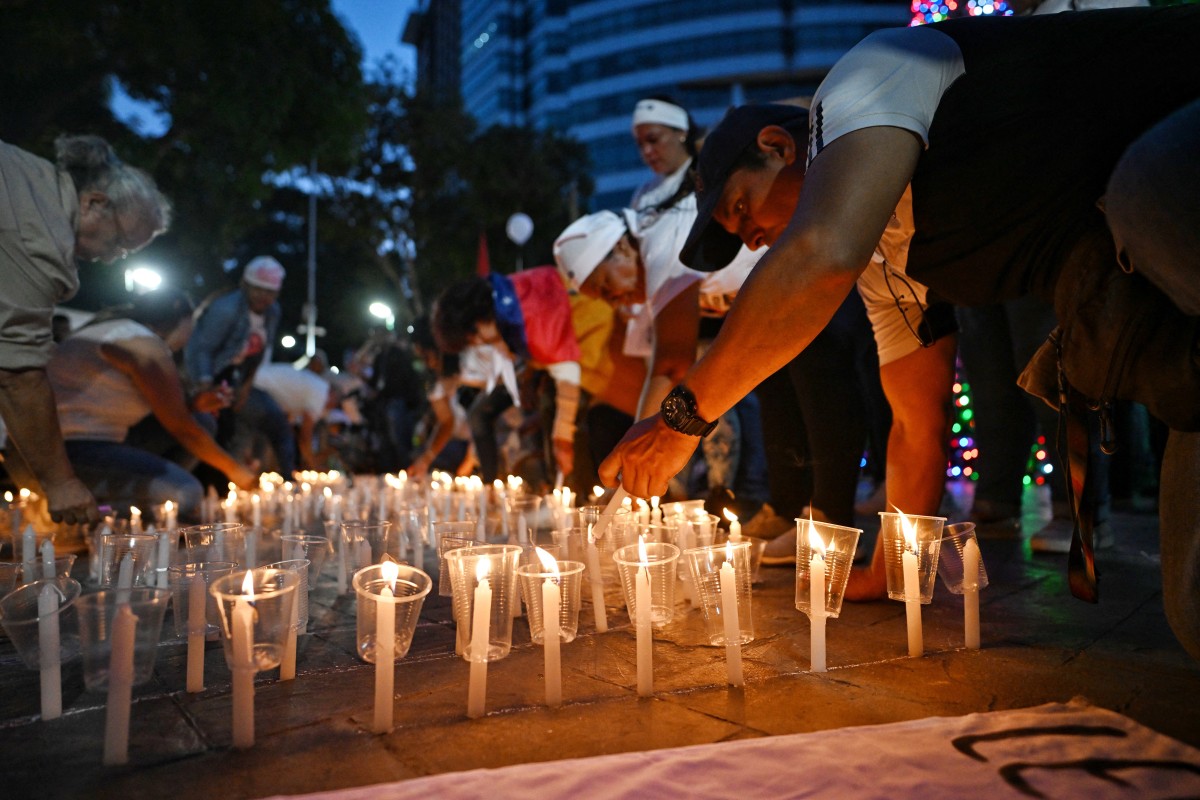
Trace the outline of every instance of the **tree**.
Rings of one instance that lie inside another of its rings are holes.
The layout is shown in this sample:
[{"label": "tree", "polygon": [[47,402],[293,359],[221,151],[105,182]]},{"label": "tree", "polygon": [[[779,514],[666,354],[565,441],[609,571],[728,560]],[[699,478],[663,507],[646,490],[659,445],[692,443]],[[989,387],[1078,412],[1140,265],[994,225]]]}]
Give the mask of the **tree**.
[{"label": "tree", "polygon": [[[54,137],[63,132],[95,132],[108,138],[126,159],[150,171],[177,206],[174,229],[151,246],[146,257],[175,265],[178,274],[200,274],[206,287],[221,284],[222,263],[231,258],[238,239],[262,220],[263,202],[275,189],[262,179],[268,171],[283,171],[316,158],[329,170],[345,169],[353,160],[367,118],[360,49],[330,10],[329,0],[157,0],[153,2],[78,0],[13,0],[0,11],[0,86],[0,138],[39,153],[50,154]],[[115,80],[136,100],[153,104],[170,122],[162,136],[139,135],[116,120],[109,108]]]}]

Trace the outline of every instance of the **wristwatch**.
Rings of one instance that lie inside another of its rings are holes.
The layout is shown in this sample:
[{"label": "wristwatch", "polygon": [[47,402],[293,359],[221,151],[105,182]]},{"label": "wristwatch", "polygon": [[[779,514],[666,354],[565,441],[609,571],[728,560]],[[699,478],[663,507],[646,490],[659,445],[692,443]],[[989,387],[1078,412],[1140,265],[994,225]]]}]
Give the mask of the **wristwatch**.
[{"label": "wristwatch", "polygon": [[717,427],[717,421],[709,422],[699,417],[696,412],[697,406],[695,395],[685,385],[679,384],[662,401],[660,408],[662,418],[671,429],[687,435],[705,437]]}]

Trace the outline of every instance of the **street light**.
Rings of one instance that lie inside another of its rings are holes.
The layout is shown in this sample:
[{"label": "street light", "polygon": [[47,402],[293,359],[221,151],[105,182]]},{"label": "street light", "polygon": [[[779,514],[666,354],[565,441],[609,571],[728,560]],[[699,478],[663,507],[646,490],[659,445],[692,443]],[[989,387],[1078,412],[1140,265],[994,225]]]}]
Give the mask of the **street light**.
[{"label": "street light", "polygon": [[387,330],[393,331],[395,323],[395,315],[392,309],[387,304],[377,301],[370,304],[368,310],[370,314],[380,319],[385,321]]},{"label": "street light", "polygon": [[158,289],[163,281],[162,275],[155,269],[145,266],[139,266],[125,270],[125,287],[128,292],[133,292],[140,295]]}]

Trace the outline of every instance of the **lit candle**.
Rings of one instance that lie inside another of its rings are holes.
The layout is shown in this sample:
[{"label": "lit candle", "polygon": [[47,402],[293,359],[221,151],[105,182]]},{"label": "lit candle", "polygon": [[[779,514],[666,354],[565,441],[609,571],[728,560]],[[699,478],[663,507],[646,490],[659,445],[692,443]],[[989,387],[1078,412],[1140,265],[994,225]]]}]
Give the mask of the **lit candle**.
[{"label": "lit candle", "polygon": [[740,522],[738,516],[732,512],[728,508],[724,508],[723,514],[730,523],[728,541],[736,543],[741,541],[742,535]]},{"label": "lit candle", "polygon": [[292,607],[291,622],[289,626],[281,659],[279,680],[283,681],[292,680],[296,677],[297,651],[297,644],[300,606],[299,591],[307,592],[307,577],[302,575],[295,591],[292,596],[291,609]]},{"label": "lit candle", "polygon": [[224,516],[224,521],[230,523],[234,523],[238,521],[237,508],[237,500],[236,491],[231,489],[226,499],[222,504]]},{"label": "lit candle", "polygon": [[395,619],[394,591],[398,572],[398,564],[385,555],[380,567],[380,575],[387,585],[383,586],[375,602],[376,617],[375,636],[375,699],[373,732],[384,733],[391,729],[393,722]]},{"label": "lit candle", "polygon": [[187,619],[187,661],[186,692],[196,693],[204,690],[204,658],[206,627],[206,582],[201,568],[197,567],[192,575],[188,590]]},{"label": "lit candle", "polygon": [[504,484],[501,480],[496,479],[493,485],[498,498],[497,502],[500,510],[501,523],[502,527],[502,535],[506,541],[510,538],[508,518],[506,511],[506,492]]},{"label": "lit candle", "polygon": [[252,512],[252,526],[256,529],[261,527],[262,523],[262,502],[259,493],[255,493],[250,497]]},{"label": "lit candle", "polygon": [[487,657],[490,635],[490,623],[492,592],[488,578],[490,564],[487,558],[480,558],[477,563],[476,574],[478,582],[474,592],[470,650],[469,655],[471,663],[468,700],[468,717],[477,718],[483,715],[485,709],[487,670]]},{"label": "lit candle", "polygon": [[732,560],[733,556],[732,544],[726,544],[726,560],[719,571],[720,591],[720,610],[723,618],[727,667],[727,680],[731,686],[740,686],[744,684],[740,635],[739,613],[737,595],[737,580]]},{"label": "lit candle", "polygon": [[137,506],[130,506],[130,532],[135,534],[142,533],[142,514],[140,510]]},{"label": "lit candle", "polygon": [[560,648],[560,621],[561,589],[558,583],[559,573],[557,561],[546,551],[540,547],[534,549],[544,570],[551,575],[544,579],[541,587],[542,597],[543,640],[546,704],[552,707],[560,705],[562,701]]},{"label": "lit candle", "polygon": [[808,539],[812,554],[809,563],[810,597],[810,661],[812,672],[826,672],[826,585],[825,544],[816,532],[815,527],[810,518],[808,526]]},{"label": "lit candle", "polygon": [[909,656],[914,657],[923,655],[923,639],[919,575],[917,551],[917,540],[915,528],[904,515],[900,513],[900,521],[905,541],[904,549],[902,553],[902,564],[907,625]]},{"label": "lit candle", "polygon": [[41,701],[41,716],[43,720],[57,719],[62,713],[59,615],[56,613],[59,607],[59,595],[55,585],[45,584],[38,595],[38,620],[39,654]]},{"label": "lit candle", "polygon": [[486,541],[487,505],[487,494],[482,483],[482,479],[477,476],[471,476],[471,486],[476,498],[477,503],[476,540],[480,542]]},{"label": "lit candle", "polygon": [[48,579],[52,579],[56,578],[55,553],[54,545],[48,537],[43,543],[41,548],[42,572],[43,578]]},{"label": "lit candle", "polygon": [[21,512],[20,508],[14,501],[14,497],[11,491],[6,491],[3,495],[9,511],[11,533],[14,539],[20,533]]},{"label": "lit candle", "polygon": [[242,587],[242,594],[236,598],[232,616],[233,688],[233,747],[241,749],[252,747],[255,739],[254,722],[254,678],[256,670],[254,662],[254,593],[253,572],[247,571]]},{"label": "lit candle", "polygon": [[639,566],[635,576],[635,601],[637,656],[637,677],[638,695],[643,696],[653,695],[653,665],[651,615],[651,587],[648,569],[648,557],[643,536],[639,536],[638,546],[639,556]]},{"label": "lit candle", "polygon": [[138,618],[127,604],[120,604],[115,612],[111,637],[111,649],[109,665],[104,748],[104,765],[120,765],[128,762],[128,736],[134,666],[134,649],[136,629]]},{"label": "lit candle", "polygon": [[169,530],[174,530],[177,526],[177,505],[170,500],[164,502],[164,526]]},{"label": "lit candle", "polygon": [[657,496],[651,496],[651,515],[650,520],[652,524],[661,525],[663,520],[662,513],[660,506],[660,498]]},{"label": "lit candle", "polygon": [[974,537],[969,537],[966,542],[963,553],[963,576],[965,646],[969,649],[980,649],[979,602],[979,576],[981,556],[978,545]]},{"label": "lit candle", "polygon": [[607,626],[606,609],[603,590],[603,581],[600,569],[599,555],[593,531],[593,524],[589,522],[587,533],[587,547],[588,569],[590,582],[595,623],[597,632],[607,632]]},{"label": "lit candle", "polygon": [[38,552],[36,544],[36,533],[32,525],[26,525],[22,537],[22,548],[23,580],[29,582],[36,581]]}]

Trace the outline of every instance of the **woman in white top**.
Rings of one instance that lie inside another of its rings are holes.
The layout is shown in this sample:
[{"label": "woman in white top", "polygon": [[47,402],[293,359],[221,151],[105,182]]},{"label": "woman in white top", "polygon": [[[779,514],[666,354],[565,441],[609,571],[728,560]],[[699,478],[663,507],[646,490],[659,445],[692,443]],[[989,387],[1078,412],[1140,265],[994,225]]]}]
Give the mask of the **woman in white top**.
[{"label": "woman in white top", "polygon": [[640,100],[635,107],[632,120],[632,134],[643,161],[656,175],[636,189],[630,202],[630,207],[637,211],[671,206],[680,198],[694,191],[690,168],[697,151],[698,129],[688,112],[671,99],[663,96],[657,96]]},{"label": "woman in white top", "polygon": [[[200,482],[180,466],[160,456],[124,443],[130,428],[151,414],[191,454],[222,472],[237,485],[247,489],[257,484],[257,476],[217,445],[210,434],[192,417],[173,356],[185,343],[192,330],[192,303],[183,293],[165,290],[136,297],[132,305],[100,312],[95,319],[61,344],[46,368],[54,392],[68,456],[76,473],[101,503],[123,509],[131,504],[150,509],[168,500],[178,504],[180,520],[196,518],[203,492]],[[194,397],[192,408],[199,411],[215,411],[230,401],[230,390],[218,388]]]}]

